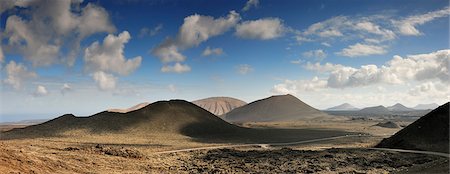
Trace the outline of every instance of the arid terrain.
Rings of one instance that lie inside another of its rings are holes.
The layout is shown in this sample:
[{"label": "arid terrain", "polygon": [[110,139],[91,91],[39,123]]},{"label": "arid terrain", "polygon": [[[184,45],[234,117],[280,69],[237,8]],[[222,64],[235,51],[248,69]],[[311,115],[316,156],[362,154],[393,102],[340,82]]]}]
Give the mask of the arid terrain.
[{"label": "arid terrain", "polygon": [[[0,171],[7,173],[204,173],[448,173],[449,158],[444,154],[436,155],[388,151],[372,148],[384,138],[389,137],[411,123],[410,121],[395,121],[400,126],[391,128],[378,125],[386,120],[373,119],[363,120],[350,117],[340,117],[330,120],[304,120],[285,122],[247,122],[238,126],[227,123],[216,116],[188,102],[177,100],[154,103],[138,110],[126,113],[103,112],[89,117],[77,117],[66,115],[39,125],[5,131],[1,133],[0,147]],[[111,120],[126,127],[113,126],[112,124],[100,125]],[[170,126],[158,127],[176,119],[177,123]],[[131,122],[139,117],[140,122]],[[170,117],[167,113],[175,114]]]}]

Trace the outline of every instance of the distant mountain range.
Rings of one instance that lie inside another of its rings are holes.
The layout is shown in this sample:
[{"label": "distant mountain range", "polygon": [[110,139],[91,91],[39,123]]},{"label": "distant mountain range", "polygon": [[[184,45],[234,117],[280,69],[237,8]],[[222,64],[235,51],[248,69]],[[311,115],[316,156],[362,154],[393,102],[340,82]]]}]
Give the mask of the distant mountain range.
[{"label": "distant mountain range", "polygon": [[381,105],[378,106],[368,107],[360,109],[348,103],[343,103],[343,104],[326,109],[323,111],[352,111],[373,112],[389,112],[387,111],[396,112],[404,112],[422,110],[431,110],[436,108],[440,106],[439,105],[435,103],[427,104],[419,104],[416,106],[412,108],[407,107],[400,103],[398,103],[392,106],[385,107]]},{"label": "distant mountain range", "polygon": [[333,107],[327,109],[325,110],[334,111],[344,111],[359,110],[359,108],[357,108],[348,103],[343,103],[343,104]]}]

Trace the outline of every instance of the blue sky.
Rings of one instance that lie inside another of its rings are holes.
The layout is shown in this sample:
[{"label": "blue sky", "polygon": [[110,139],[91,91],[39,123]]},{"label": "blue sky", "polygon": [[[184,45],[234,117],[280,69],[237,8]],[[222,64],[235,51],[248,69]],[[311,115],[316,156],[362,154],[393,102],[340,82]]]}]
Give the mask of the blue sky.
[{"label": "blue sky", "polygon": [[399,102],[411,107],[421,103],[443,103],[449,101],[450,91],[448,87],[450,54],[449,47],[449,1],[282,1],[268,0],[230,1],[157,1],[145,0],[111,1],[39,1],[8,1],[0,1],[1,61],[1,121],[54,117],[66,113],[89,115],[110,108],[125,108],[141,102],[174,99],[194,100],[214,96],[228,96],[238,98],[248,102],[274,95],[290,93],[311,105],[321,109],[347,102],[359,107],[382,105],[388,106]]}]

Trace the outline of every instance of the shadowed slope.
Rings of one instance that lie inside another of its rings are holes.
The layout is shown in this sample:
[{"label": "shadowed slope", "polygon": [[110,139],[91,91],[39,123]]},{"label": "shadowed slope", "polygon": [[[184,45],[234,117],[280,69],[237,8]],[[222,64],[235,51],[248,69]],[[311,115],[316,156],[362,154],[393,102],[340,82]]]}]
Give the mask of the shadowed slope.
[{"label": "shadowed slope", "polygon": [[226,97],[209,97],[211,98],[200,99],[202,100],[198,100],[191,102],[201,107],[218,116],[220,116],[229,112],[234,109],[244,105],[248,103],[245,102],[234,98]]},{"label": "shadowed slope", "polygon": [[446,103],[422,117],[398,132],[394,135],[381,141],[376,147],[400,148],[403,149],[418,149],[423,150],[440,152],[444,152],[448,153],[449,151],[449,103]]},{"label": "shadowed slope", "polygon": [[192,137],[192,141],[207,142],[248,143],[283,142],[288,142],[345,135],[347,132],[328,130],[296,129],[253,129],[240,127],[226,122],[218,117],[198,106],[189,102],[181,100],[173,100],[169,101],[161,101],[153,103],[141,109],[126,113],[109,112],[105,111],[89,117],[76,117],[70,114],[65,115],[41,124],[27,127],[14,129],[0,134],[0,139],[14,139],[29,138],[52,137],[69,137],[74,139],[91,135],[112,137],[113,138],[120,134],[131,139],[137,137],[144,140],[155,138],[155,135],[160,135],[171,136],[182,135]]},{"label": "shadowed slope", "polygon": [[289,94],[287,95],[271,96],[271,97],[260,100],[255,101],[244,106],[237,108],[230,112],[225,115],[225,120],[233,122],[257,122],[280,121],[290,121],[306,119],[312,119],[320,117],[328,117],[328,115],[308,105],[297,98]]},{"label": "shadowed slope", "polygon": [[[169,101],[164,101],[156,102],[138,110],[133,111],[126,113],[120,113],[104,111],[89,117],[76,117],[70,114],[67,114],[44,123],[23,128],[13,130],[3,133],[2,137],[8,137],[12,135],[17,136],[29,136],[33,137],[46,136],[56,136],[60,135],[66,131],[73,130],[88,130],[91,134],[110,133],[134,133],[137,135],[162,132],[183,134],[193,136],[200,136],[204,134],[217,134],[232,131],[238,127],[224,121],[205,110],[189,102],[180,100],[173,100]],[[197,125],[195,128],[189,125]]]}]

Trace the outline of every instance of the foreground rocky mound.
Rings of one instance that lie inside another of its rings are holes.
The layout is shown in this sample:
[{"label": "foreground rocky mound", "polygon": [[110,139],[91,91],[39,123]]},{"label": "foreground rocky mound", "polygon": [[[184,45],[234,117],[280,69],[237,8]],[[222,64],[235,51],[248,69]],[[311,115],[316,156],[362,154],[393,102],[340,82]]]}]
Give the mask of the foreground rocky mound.
[{"label": "foreground rocky mound", "polygon": [[287,95],[271,96],[271,97],[255,101],[244,106],[235,109],[225,115],[225,120],[232,122],[258,122],[281,121],[291,121],[308,119],[312,119],[322,117],[330,117],[325,113],[320,111],[308,105],[297,98],[289,94]]},{"label": "foreground rocky mound", "polygon": [[442,152],[449,153],[449,103],[446,103],[422,117],[398,132],[394,135],[389,138],[382,140],[376,147],[396,148],[405,149],[416,149],[429,151]]},{"label": "foreground rocky mound", "polygon": [[248,103],[245,102],[234,98],[226,97],[209,97],[211,98],[200,99],[202,100],[198,100],[191,102],[214,114],[218,116],[220,116],[229,112],[234,109],[242,106]]},{"label": "foreground rocky mound", "polygon": [[88,117],[76,117],[70,113],[44,123],[23,128],[15,129],[1,134],[3,139],[4,137],[29,136],[33,137],[46,136],[57,136],[67,131],[81,130],[86,131],[90,134],[113,133],[118,133],[129,134],[134,136],[138,136],[153,133],[175,133],[193,136],[212,135],[233,132],[240,128],[222,120],[216,116],[201,108],[189,102],[181,100],[173,100],[169,101],[161,101],[150,104],[140,109],[134,111],[123,113],[105,111]]}]

